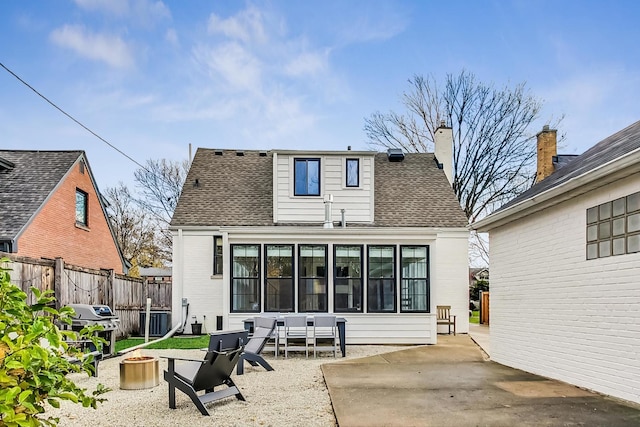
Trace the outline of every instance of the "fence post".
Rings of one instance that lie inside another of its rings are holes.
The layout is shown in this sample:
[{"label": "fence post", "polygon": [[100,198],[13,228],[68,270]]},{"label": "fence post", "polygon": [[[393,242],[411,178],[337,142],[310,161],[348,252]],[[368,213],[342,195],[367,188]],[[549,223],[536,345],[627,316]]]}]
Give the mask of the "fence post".
[{"label": "fence post", "polygon": [[64,268],[64,260],[60,257],[56,257],[54,265],[54,296],[56,300],[56,309],[60,309],[64,305],[66,305],[67,301],[62,301],[62,284]]}]

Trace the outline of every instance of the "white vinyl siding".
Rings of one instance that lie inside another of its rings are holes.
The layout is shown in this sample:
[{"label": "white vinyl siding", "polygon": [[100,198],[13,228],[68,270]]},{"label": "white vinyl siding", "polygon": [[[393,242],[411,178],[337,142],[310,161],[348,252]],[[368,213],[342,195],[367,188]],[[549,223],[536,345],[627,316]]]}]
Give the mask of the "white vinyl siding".
[{"label": "white vinyl siding", "polygon": [[358,187],[346,187],[346,158],[356,158],[347,153],[332,155],[310,155],[309,158],[320,158],[320,196],[294,196],[294,159],[305,157],[292,154],[279,154],[274,157],[274,221],[280,223],[296,223],[323,222],[325,214],[323,195],[328,194],[333,195],[332,220],[336,222],[341,221],[341,209],[345,209],[346,222],[373,223],[373,202],[374,192],[372,175],[374,159],[373,155],[369,156],[358,156],[360,171]]}]

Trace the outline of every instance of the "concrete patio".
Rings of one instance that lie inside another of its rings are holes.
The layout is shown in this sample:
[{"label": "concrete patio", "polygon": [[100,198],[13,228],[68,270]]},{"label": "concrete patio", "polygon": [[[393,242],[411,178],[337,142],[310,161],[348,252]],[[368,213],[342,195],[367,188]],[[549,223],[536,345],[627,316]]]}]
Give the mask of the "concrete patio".
[{"label": "concrete patio", "polygon": [[600,395],[563,383],[511,368],[490,361],[468,334],[455,336],[442,335],[438,337],[438,345],[416,347],[371,357],[323,365],[323,371],[338,423],[342,427],[369,426],[629,426],[640,426],[640,407]]}]

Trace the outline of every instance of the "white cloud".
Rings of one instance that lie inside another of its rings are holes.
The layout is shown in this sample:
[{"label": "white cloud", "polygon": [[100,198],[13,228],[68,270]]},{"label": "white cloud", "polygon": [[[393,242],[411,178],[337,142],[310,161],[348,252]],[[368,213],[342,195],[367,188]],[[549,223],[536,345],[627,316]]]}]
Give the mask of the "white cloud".
[{"label": "white cloud", "polygon": [[215,80],[222,77],[224,85],[231,85],[233,89],[252,92],[256,92],[260,90],[261,72],[261,63],[252,53],[236,42],[228,42],[216,46],[212,48],[200,47],[195,49],[194,54],[197,61],[206,66],[209,73]]},{"label": "white cloud", "polygon": [[94,34],[85,29],[83,26],[73,25],[66,25],[53,31],[50,33],[50,39],[59,46],[71,49],[81,56],[90,59],[103,62],[114,68],[131,68],[134,64],[134,56],[131,48],[119,36],[102,34]]},{"label": "white cloud", "polygon": [[77,6],[85,10],[105,13],[116,17],[131,19],[140,24],[149,27],[162,20],[171,18],[171,13],[168,7],[162,1],[142,0],[74,0]]},{"label": "white cloud", "polygon": [[77,6],[81,8],[86,10],[106,12],[110,14],[118,16],[122,16],[128,13],[129,9],[129,0],[74,0]]},{"label": "white cloud", "polygon": [[267,37],[264,25],[264,20],[262,12],[254,7],[249,7],[234,16],[224,19],[213,13],[210,15],[208,23],[208,32],[211,34],[221,34],[227,37],[245,42],[246,43],[253,42],[264,43],[267,41]]},{"label": "white cloud", "polygon": [[170,44],[175,47],[179,46],[179,41],[177,33],[175,29],[174,28],[170,28],[166,31],[165,36],[165,40]]},{"label": "white cloud", "polygon": [[288,63],[284,67],[285,74],[296,77],[307,75],[314,75],[328,70],[328,50],[322,53],[312,52],[304,52],[290,59]]}]

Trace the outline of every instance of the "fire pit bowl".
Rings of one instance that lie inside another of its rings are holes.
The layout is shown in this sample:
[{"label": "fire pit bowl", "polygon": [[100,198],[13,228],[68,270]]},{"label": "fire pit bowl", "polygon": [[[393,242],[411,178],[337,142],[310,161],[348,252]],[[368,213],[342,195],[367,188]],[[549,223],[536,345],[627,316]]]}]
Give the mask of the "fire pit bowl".
[{"label": "fire pit bowl", "polygon": [[131,355],[133,356],[123,359],[120,363],[120,389],[129,390],[133,390],[151,388],[159,385],[159,359],[151,356]]}]

